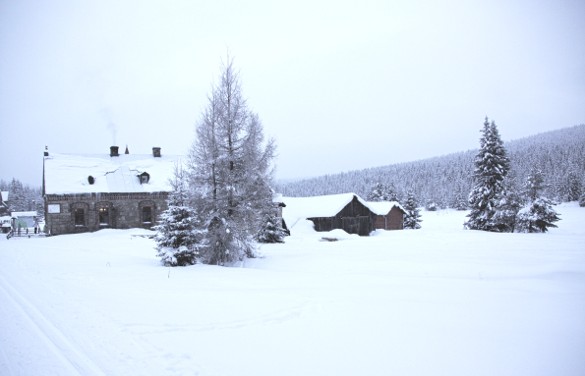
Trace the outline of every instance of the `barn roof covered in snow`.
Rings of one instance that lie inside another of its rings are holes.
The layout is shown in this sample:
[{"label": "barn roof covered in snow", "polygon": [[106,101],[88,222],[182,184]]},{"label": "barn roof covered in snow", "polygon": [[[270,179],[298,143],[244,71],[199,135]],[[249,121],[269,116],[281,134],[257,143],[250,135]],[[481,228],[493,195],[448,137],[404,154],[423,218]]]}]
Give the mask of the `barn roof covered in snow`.
[{"label": "barn roof covered in snow", "polygon": [[355,198],[363,205],[367,207],[367,202],[354,193],[339,194],[307,197],[284,197],[283,200],[287,207],[283,211],[283,217],[287,223],[292,227],[300,220],[309,218],[330,217],[334,217],[347,205]]},{"label": "barn roof covered in snow", "polygon": [[378,215],[386,215],[391,211],[393,207],[396,207],[405,213],[406,212],[402,206],[399,203],[395,201],[381,201],[379,202],[367,202],[367,206],[369,207],[371,211]]},{"label": "barn roof covered in snow", "polygon": [[105,193],[158,192],[166,192],[171,191],[170,180],[173,176],[175,164],[181,162],[181,157],[164,155],[156,157],[152,154],[121,154],[117,156],[111,156],[107,154],[99,155],[86,155],[56,154],[52,153],[44,158],[44,194]]}]

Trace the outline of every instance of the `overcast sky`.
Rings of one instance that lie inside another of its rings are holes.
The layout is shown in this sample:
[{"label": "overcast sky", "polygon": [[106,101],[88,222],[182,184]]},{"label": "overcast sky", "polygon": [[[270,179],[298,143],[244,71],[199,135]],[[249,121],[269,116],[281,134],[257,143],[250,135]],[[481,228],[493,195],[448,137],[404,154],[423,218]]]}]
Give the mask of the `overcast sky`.
[{"label": "overcast sky", "polygon": [[0,179],[16,178],[26,183],[40,186],[42,175],[42,152],[46,144],[54,153],[108,153],[110,145],[128,146],[131,153],[150,153],[152,146],[161,146],[163,154],[185,154],[194,139],[194,128],[228,50],[240,72],[244,96],[263,122],[266,135],[275,138],[278,146],[277,178],[307,177],[409,161],[476,148],[485,115],[496,121],[504,141],[585,123],[585,2],[581,0],[497,1],[339,1],[234,1],[123,1],[119,0],[63,1],[0,0]]}]

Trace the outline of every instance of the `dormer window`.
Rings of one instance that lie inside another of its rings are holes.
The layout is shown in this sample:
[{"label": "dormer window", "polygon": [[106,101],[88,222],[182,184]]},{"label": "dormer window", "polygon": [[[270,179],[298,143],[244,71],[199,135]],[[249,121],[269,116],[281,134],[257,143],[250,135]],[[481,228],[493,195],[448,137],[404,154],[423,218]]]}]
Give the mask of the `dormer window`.
[{"label": "dormer window", "polygon": [[91,186],[92,185],[95,183],[95,179],[94,177],[90,175],[89,177],[88,175],[88,182]]},{"label": "dormer window", "polygon": [[142,174],[138,175],[138,179],[139,177],[140,184],[147,184],[149,182],[150,176],[147,172],[143,172]]}]

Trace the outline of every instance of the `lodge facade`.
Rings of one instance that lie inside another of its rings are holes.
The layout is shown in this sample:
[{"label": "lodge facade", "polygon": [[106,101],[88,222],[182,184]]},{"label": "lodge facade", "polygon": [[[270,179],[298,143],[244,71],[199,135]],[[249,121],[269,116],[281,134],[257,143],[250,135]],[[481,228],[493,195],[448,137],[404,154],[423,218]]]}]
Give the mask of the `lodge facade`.
[{"label": "lodge facade", "polygon": [[159,147],[153,148],[153,155],[130,155],[127,148],[125,155],[118,154],[118,147],[111,147],[109,155],[67,155],[59,154],[51,155],[45,150],[43,170],[43,193],[45,209],[45,233],[52,235],[91,232],[106,228],[117,229],[142,228],[151,229],[157,222],[161,213],[167,209],[167,199],[171,189],[169,181],[179,157],[162,156]]}]

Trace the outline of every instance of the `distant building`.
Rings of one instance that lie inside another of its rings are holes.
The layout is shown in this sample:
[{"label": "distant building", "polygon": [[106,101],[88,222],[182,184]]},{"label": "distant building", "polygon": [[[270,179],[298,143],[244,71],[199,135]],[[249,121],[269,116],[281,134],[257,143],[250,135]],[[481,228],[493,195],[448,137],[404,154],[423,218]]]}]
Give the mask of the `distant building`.
[{"label": "distant building", "polygon": [[167,207],[167,198],[171,190],[170,181],[173,175],[175,164],[180,163],[180,157],[161,155],[161,148],[154,147],[149,155],[118,154],[118,146],[111,146],[109,154],[95,155],[50,154],[45,150],[43,169],[43,194],[45,210],[45,231],[52,235],[97,231],[104,228],[123,229],[140,227],[149,229],[156,224],[160,215]]},{"label": "distant building", "polygon": [[368,202],[367,204],[374,213],[373,224],[375,229],[392,230],[403,230],[404,215],[407,213],[397,201],[381,201],[379,202]]},{"label": "distant building", "polygon": [[0,216],[8,216],[9,214],[9,207],[8,203],[9,197],[9,192],[7,191],[0,191]]},{"label": "distant building", "polygon": [[13,225],[14,230],[23,229],[34,229],[38,224],[38,215],[36,211],[21,211],[19,212],[15,211],[11,213],[11,217],[13,220],[12,227]]},{"label": "distant building", "polygon": [[313,222],[315,231],[321,232],[341,229],[351,234],[366,236],[376,229],[383,229],[387,230],[403,228],[403,219],[404,211],[397,202],[367,202],[354,193],[297,198],[287,198],[287,206],[285,210],[290,211],[290,216],[286,215],[293,225],[300,219],[307,219]]}]

